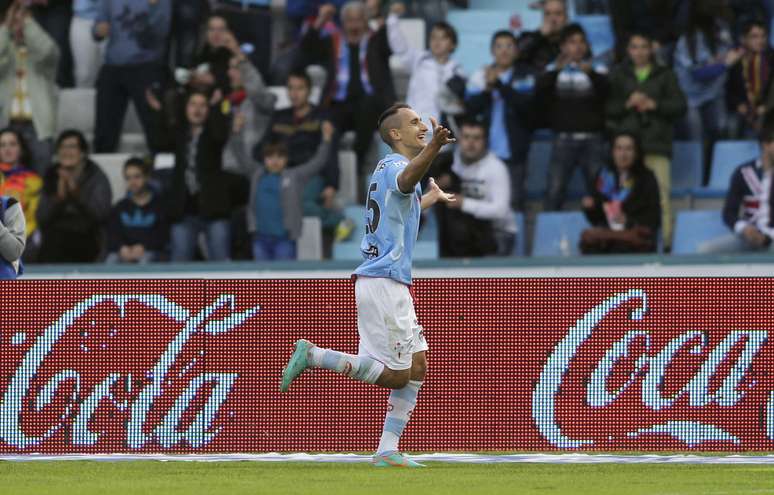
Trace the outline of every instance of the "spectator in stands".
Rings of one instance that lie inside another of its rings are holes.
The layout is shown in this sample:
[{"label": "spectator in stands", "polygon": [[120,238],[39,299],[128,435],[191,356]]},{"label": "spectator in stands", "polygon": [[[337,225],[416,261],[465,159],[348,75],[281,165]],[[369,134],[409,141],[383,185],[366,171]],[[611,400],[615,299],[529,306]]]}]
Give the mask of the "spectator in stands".
[{"label": "spectator in stands", "polygon": [[86,139],[79,130],[65,130],[59,136],[56,143],[57,162],[47,170],[43,180],[43,190],[37,212],[37,220],[42,233],[42,244],[38,261],[48,263],[71,262],[95,262],[102,251],[104,232],[104,225],[109,215],[112,201],[110,185],[107,177],[97,164],[89,159]]},{"label": "spectator in stands", "polygon": [[0,195],[0,280],[13,280],[23,273],[22,254],[25,250],[25,215],[19,202],[14,197]]},{"label": "spectator in stands", "polygon": [[[305,71],[292,71],[287,80],[287,89],[291,107],[275,113],[269,141],[283,141],[288,149],[288,168],[294,168],[311,160],[322,139],[321,127],[327,116],[324,110],[310,102],[311,80]],[[304,191],[303,212],[304,216],[315,216],[320,218],[323,229],[323,246],[325,254],[330,250],[334,235],[341,239],[347,237],[351,231],[351,225],[345,222],[336,204],[340,174],[337,150],[333,146],[322,173],[316,175],[308,180]]]},{"label": "spectator in stands", "polygon": [[27,166],[30,156],[27,146],[21,134],[10,128],[0,130],[0,196],[12,197],[19,202],[24,213],[25,217],[27,243],[25,249],[25,260],[33,260],[40,246],[40,235],[37,229],[36,215],[40,198],[42,186],[42,178]]},{"label": "spectator in stands", "polygon": [[610,73],[610,95],[607,101],[606,111],[610,130],[626,130],[641,137],[645,164],[655,174],[659,184],[661,203],[663,236],[665,246],[671,246],[672,219],[671,214],[671,161],[672,145],[675,123],[686,113],[686,102],[672,70],[655,62],[654,57],[653,43],[647,34],[635,33],[630,36],[627,49],[628,59]]},{"label": "spectator in stands", "polygon": [[448,121],[447,115],[463,113],[462,103],[452,88],[456,88],[460,94],[464,91],[464,73],[461,65],[451,57],[456,48],[458,40],[456,31],[452,26],[444,21],[440,21],[433,25],[430,34],[430,50],[421,50],[410,46],[399,25],[399,17],[404,14],[405,8],[402,3],[394,3],[387,19],[387,32],[391,50],[399,57],[401,62],[410,75],[406,101],[422,118],[426,119],[430,116],[440,117],[440,121]]},{"label": "spectator in stands", "polygon": [[126,197],[120,201],[112,208],[108,225],[108,250],[107,263],[144,263],[158,261],[166,248],[169,235],[169,226],[166,220],[161,200],[149,183],[151,168],[149,164],[138,158],[130,158],[124,165],[123,170],[127,192]]},{"label": "spectator in stands", "polygon": [[56,84],[56,69],[59,59],[59,50],[53,40],[38,24],[32,17],[25,3],[20,0],[14,0],[6,13],[4,22],[0,26],[0,127],[10,126],[21,134],[31,151],[31,163],[41,174],[50,165],[52,150],[52,141],[56,126],[58,99]]},{"label": "spectator in stands", "polygon": [[247,55],[253,65],[257,68],[264,78],[268,78],[269,63],[272,59],[272,15],[270,9],[271,0],[209,0],[212,7],[217,10],[230,27],[238,44],[245,47]]},{"label": "spectator in stands", "polygon": [[517,233],[515,215],[510,206],[510,182],[506,164],[488,149],[488,128],[483,122],[467,120],[461,124],[460,143],[455,152],[450,171],[439,175],[438,184],[445,190],[459,191],[455,195],[456,201],[438,207],[440,252],[442,257],[473,257],[490,255],[507,256],[512,253]]},{"label": "spectator in stands", "polygon": [[185,108],[186,124],[179,127],[176,139],[175,163],[168,206],[168,212],[171,223],[171,261],[193,261],[199,232],[205,232],[207,250],[207,260],[222,261],[230,259],[231,233],[229,219],[233,208],[229,192],[231,181],[223,171],[223,151],[230,133],[229,121],[222,111],[220,94],[217,90],[213,96],[194,91],[189,94]]},{"label": "spectator in stands", "polygon": [[102,63],[104,44],[94,39],[93,30],[98,14],[99,0],[73,0],[73,15],[70,25],[69,38],[73,59],[75,87],[93,88],[96,84],[97,76]]},{"label": "spectator in stands", "polygon": [[373,141],[374,123],[382,111],[396,100],[389,60],[391,53],[385,25],[373,33],[368,27],[364,4],[358,1],[349,1],[341,9],[341,30],[331,22],[336,12],[332,4],[321,5],[316,21],[305,33],[300,42],[304,65],[323,64],[327,70],[327,78],[324,101],[330,105],[331,117],[338,132],[355,131],[354,149],[363,168],[364,158]]},{"label": "spectator in stands", "polygon": [[760,135],[761,153],[760,158],[743,164],[737,167],[731,177],[722,212],[723,220],[731,232],[724,236],[699,244],[698,252],[702,254],[721,254],[759,251],[771,249],[774,230],[771,226],[772,214],[772,177],[774,170],[774,127],[765,125]]},{"label": "spectator in stands", "polygon": [[231,92],[228,72],[231,58],[235,56],[240,57],[244,56],[224,16],[219,12],[215,12],[207,19],[205,43],[194,59],[194,65],[191,71],[187,73],[178,69],[176,76],[178,84],[186,84],[198,91],[211,91],[215,88],[219,89],[224,95]]},{"label": "spectator in stands", "polygon": [[536,95],[538,107],[547,116],[549,127],[556,133],[548,173],[548,192],[545,204],[546,210],[560,210],[564,202],[568,183],[577,167],[581,166],[589,192],[597,171],[605,161],[605,145],[602,135],[605,123],[605,103],[610,89],[605,67],[592,64],[589,60],[589,46],[583,29],[576,23],[563,28],[561,36],[561,53],[556,63],[548,66],[547,71],[537,81]]},{"label": "spectator in stands", "polygon": [[678,80],[688,102],[688,110],[679,133],[681,139],[706,142],[708,146],[721,137],[726,127],[727,116],[724,89],[728,68],[737,62],[742,56],[742,50],[732,49],[731,36],[725,21],[715,16],[714,10],[717,6],[715,1],[700,2],[695,0],[691,5],[691,13],[687,32],[679,38],[674,56],[674,65]]},{"label": "spectator in stands", "polygon": [[242,53],[231,57],[228,74],[229,78],[229,86],[233,89],[226,97],[226,105],[232,116],[232,132],[224,151],[223,164],[224,170],[238,173],[248,178],[252,176],[256,168],[257,164],[253,157],[253,150],[260,143],[270,126],[276,100],[276,96],[267,88],[261,75]]},{"label": "spectator in stands", "polygon": [[300,235],[302,223],[302,193],[305,187],[305,182],[322,170],[330,154],[335,127],[328,120],[322,124],[322,141],[314,156],[307,162],[294,168],[287,168],[288,154],[286,145],[281,142],[269,142],[263,146],[263,166],[257,170],[252,180],[247,220],[248,230],[253,236],[253,256],[255,260],[267,260],[296,259],[296,241]]},{"label": "spectator in stands", "polygon": [[771,73],[774,69],[774,52],[768,42],[768,30],[765,24],[759,21],[752,21],[744,26],[741,39],[743,50],[743,56],[729,70],[729,74],[726,84],[726,98],[729,115],[729,130],[732,137],[741,139],[753,136],[760,132],[763,119],[766,113],[774,107],[774,94],[771,90]]},{"label": "spectator in stands", "polygon": [[35,20],[38,24],[52,39],[59,49],[60,57],[56,68],[57,72],[56,83],[59,87],[68,88],[73,87],[73,70],[72,55],[69,42],[69,30],[73,8],[73,0],[23,0],[17,3],[26,4],[31,10]]},{"label": "spectator in stands", "polygon": [[655,176],[644,164],[641,146],[637,137],[629,132],[621,132],[612,139],[612,162],[600,170],[596,178],[593,194],[582,199],[582,206],[588,219],[593,226],[582,233],[580,244],[581,253],[586,254],[651,252],[657,249],[657,233],[660,221],[659,188]]},{"label": "spectator in stands", "polygon": [[468,114],[472,115],[488,124],[488,147],[499,158],[507,164],[510,174],[513,207],[520,210],[524,209],[524,185],[526,174],[526,165],[531,136],[531,108],[534,98],[536,71],[530,66],[520,62],[516,62],[518,54],[517,41],[510,31],[499,31],[494,33],[490,46],[494,62],[483,67],[473,74],[468,82],[465,103]]},{"label": "spectator in stands", "polygon": [[172,14],[171,37],[175,48],[174,53],[174,65],[177,67],[190,67],[193,63],[199,43],[199,39],[201,19],[205,17],[210,3],[206,0],[173,0],[172,7]]},{"label": "spectator in stands", "polygon": [[519,60],[528,64],[541,71],[549,64],[556,60],[560,53],[560,35],[562,31],[568,24],[568,15],[565,0],[546,0],[542,3],[543,17],[542,25],[538,31],[525,32],[518,38]]},{"label": "spectator in stands", "polygon": [[107,39],[105,59],[97,80],[97,96],[95,134],[94,142],[96,153],[111,153],[118,149],[123,122],[129,100],[133,103],[143,128],[148,148],[154,152],[158,147],[159,122],[146,101],[146,88],[158,87],[165,76],[164,60],[171,19],[171,0],[100,0],[99,10],[93,34],[97,40]]}]

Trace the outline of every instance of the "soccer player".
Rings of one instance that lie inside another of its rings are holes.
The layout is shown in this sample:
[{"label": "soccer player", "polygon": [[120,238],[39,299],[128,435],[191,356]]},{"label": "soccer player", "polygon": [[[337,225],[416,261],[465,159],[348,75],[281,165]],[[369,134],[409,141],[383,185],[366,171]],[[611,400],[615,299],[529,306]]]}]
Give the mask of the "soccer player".
[{"label": "soccer player", "polygon": [[394,104],[379,117],[378,126],[381,138],[394,151],[380,161],[373,175],[368,189],[365,234],[360,248],[366,260],[354,271],[359,340],[358,356],[318,347],[306,340],[297,340],[294,351],[282,374],[281,392],[287,391],[291,383],[308,368],[321,368],[335,371],[357,380],[391,389],[383,431],[372,465],[379,467],[422,467],[398,452],[398,442],[416,404],[418,393],[425,376],[427,364],[425,355],[428,348],[422,329],[417,320],[410,291],[412,256],[417,237],[421,210],[440,202],[454,202],[454,196],[443,192],[431,177],[427,191],[423,196],[419,182],[442,147],[455,141],[448,130],[430,118],[433,129],[432,140],[426,144],[424,140],[429,129],[407,104]]}]

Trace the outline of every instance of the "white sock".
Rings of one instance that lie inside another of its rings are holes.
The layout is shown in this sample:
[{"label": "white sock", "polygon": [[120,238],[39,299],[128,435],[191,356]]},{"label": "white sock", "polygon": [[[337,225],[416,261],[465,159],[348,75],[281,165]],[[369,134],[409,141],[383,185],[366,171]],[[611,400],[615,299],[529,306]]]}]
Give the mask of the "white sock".
[{"label": "white sock", "polygon": [[404,388],[391,391],[388,401],[388,406],[382,434],[377,451],[379,455],[387,454],[398,451],[398,444],[404,429],[408,422],[416,404],[419,390],[423,382],[419,381],[410,381]]},{"label": "white sock", "polygon": [[383,364],[367,356],[355,356],[330,349],[326,349],[315,346],[309,350],[308,357],[309,362],[313,367],[326,369],[338,372],[353,379],[371,384],[375,384],[385,368]]}]

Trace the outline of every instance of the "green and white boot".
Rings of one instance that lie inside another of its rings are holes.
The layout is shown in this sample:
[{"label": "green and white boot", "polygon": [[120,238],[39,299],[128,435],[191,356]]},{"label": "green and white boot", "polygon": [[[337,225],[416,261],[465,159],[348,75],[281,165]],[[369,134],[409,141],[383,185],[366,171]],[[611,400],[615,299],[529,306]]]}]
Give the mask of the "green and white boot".
[{"label": "green and white boot", "polygon": [[295,342],[294,347],[294,351],[286,366],[283,368],[280,389],[281,392],[287,392],[291,383],[307,369],[310,367],[308,360],[308,351],[315,345],[306,340],[302,339]]},{"label": "green and white boot", "polygon": [[419,463],[411,460],[403,454],[399,452],[392,452],[394,453],[382,454],[377,454],[373,456],[372,463],[374,467],[394,467],[417,468],[425,467],[425,465]]}]

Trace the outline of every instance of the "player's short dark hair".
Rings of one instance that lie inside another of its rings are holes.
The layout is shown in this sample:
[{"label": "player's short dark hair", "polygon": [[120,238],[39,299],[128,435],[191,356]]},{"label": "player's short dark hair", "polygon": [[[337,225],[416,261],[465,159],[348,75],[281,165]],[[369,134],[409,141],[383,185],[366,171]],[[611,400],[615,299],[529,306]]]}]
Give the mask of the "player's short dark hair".
[{"label": "player's short dark hair", "polygon": [[389,136],[389,131],[392,127],[387,126],[387,121],[397,114],[400,109],[407,108],[411,108],[407,103],[399,102],[394,104],[384,111],[379,117],[377,123],[377,127],[379,131],[381,139],[388,145],[392,145],[392,142]]},{"label": "player's short dark hair", "polygon": [[58,150],[64,141],[71,138],[75,138],[77,140],[80,151],[85,154],[88,154],[89,150],[89,146],[87,141],[84,135],[81,131],[74,129],[68,129],[61,132],[58,137],[56,141],[55,148]]},{"label": "player's short dark hair", "polygon": [[131,157],[124,162],[123,168],[124,172],[130,167],[135,167],[139,169],[143,175],[147,177],[151,175],[152,168],[150,164],[144,160],[138,157]]},{"label": "player's short dark hair", "polygon": [[457,47],[458,43],[458,35],[456,30],[452,25],[445,21],[437,21],[432,27],[431,31],[437,29],[442,31],[446,37],[448,37],[452,42],[455,48]]},{"label": "player's short dark hair", "polygon": [[311,89],[312,87],[312,81],[310,77],[305,70],[298,69],[290,72],[288,75],[286,82],[287,83],[291,77],[304,80],[308,88]]},{"label": "player's short dark hair", "polygon": [[284,141],[280,140],[272,140],[267,142],[262,146],[261,151],[262,157],[266,158],[267,157],[277,155],[287,157],[289,156],[287,145]]},{"label": "player's short dark hair", "polygon": [[517,39],[513,33],[509,30],[497,30],[492,36],[490,43],[490,50],[494,48],[494,46],[498,39],[503,38],[507,38],[511,40],[517,46]]},{"label": "player's short dark hair", "polygon": [[581,35],[588,44],[588,39],[585,31],[581,25],[577,23],[571,23],[563,28],[560,32],[559,39],[559,44],[562,45],[570,38],[576,35]]}]

